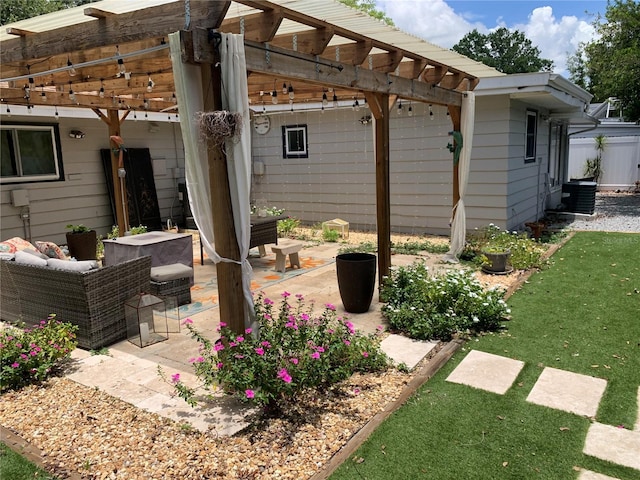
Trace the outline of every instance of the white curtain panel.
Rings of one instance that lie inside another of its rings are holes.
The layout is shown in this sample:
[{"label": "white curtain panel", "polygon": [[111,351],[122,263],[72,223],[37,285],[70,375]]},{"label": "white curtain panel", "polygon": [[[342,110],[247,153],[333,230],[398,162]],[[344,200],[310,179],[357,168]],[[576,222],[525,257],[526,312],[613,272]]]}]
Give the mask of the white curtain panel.
[{"label": "white curtain panel", "polygon": [[226,152],[232,208],[234,213],[235,231],[241,258],[240,262],[222,257],[215,251],[207,151],[207,146],[201,139],[196,114],[202,111],[203,104],[200,66],[185,64],[181,61],[179,32],[169,35],[176,94],[180,113],[180,121],[185,151],[185,173],[190,205],[207,254],[215,263],[226,262],[242,263],[243,291],[245,302],[245,327],[257,328],[253,321],[253,302],[250,287],[252,272],[248,259],[250,235],[250,206],[251,138],[246,67],[243,35],[221,34],[222,40],[220,46],[223,109],[241,115],[240,134],[233,140],[227,140],[224,147]]},{"label": "white curtain panel", "polygon": [[454,214],[451,227],[450,249],[444,257],[446,261],[453,262],[458,262],[458,256],[463,250],[465,245],[466,229],[465,197],[469,178],[471,151],[472,151],[475,115],[475,97],[473,92],[465,92],[462,100],[461,111],[461,134],[463,139],[458,166],[459,191],[460,197],[453,211]]}]

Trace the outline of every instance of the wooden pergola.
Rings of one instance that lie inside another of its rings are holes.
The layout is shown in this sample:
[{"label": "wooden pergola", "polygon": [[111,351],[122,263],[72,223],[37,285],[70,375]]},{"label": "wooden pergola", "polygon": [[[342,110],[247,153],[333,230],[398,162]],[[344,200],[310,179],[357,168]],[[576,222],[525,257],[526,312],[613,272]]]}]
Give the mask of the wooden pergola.
[{"label": "wooden pergola", "polygon": [[[389,110],[398,98],[447,106],[454,130],[460,130],[462,96],[464,91],[473,90],[479,81],[477,76],[407,49],[381,41],[374,36],[357,33],[376,22],[365,14],[332,2],[326,2],[326,9],[337,10],[346,21],[332,23],[299,10],[295,2],[252,0],[221,1],[187,0],[164,3],[158,0],[150,7],[118,13],[101,9],[101,2],[70,10],[61,25],[41,30],[10,26],[6,32],[14,37],[0,41],[1,76],[0,102],[10,104],[63,106],[92,109],[108,126],[108,137],[121,137],[122,122],[133,112],[179,112],[174,93],[175,89],[167,37],[171,33],[180,31],[183,61],[200,65],[205,85],[214,85],[219,72],[215,50],[210,40],[211,32],[244,34],[250,104],[256,106],[280,92],[283,85],[295,83],[295,102],[321,101],[327,91],[341,99],[364,96],[374,118],[378,252],[378,270],[380,278],[388,274],[391,267],[389,161]],[[216,249],[222,257],[241,260],[235,235],[225,156],[218,148],[209,149],[209,160],[211,189],[216,207],[213,220]],[[218,275],[221,315],[229,319],[243,319],[243,307],[240,265],[222,262],[218,267]],[[112,143],[112,170],[116,198],[120,198],[117,145]],[[221,110],[219,83],[206,103],[204,110]],[[122,233],[127,213],[117,201],[116,219]],[[457,172],[454,166],[453,197],[457,203]],[[308,5],[320,5],[324,2],[301,0]]]}]

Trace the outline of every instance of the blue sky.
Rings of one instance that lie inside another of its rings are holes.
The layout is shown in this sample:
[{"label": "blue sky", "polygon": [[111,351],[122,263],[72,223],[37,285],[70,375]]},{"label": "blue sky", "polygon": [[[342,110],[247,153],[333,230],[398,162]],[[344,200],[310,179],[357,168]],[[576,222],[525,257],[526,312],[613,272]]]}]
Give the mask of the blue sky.
[{"label": "blue sky", "polygon": [[443,47],[450,48],[455,44],[467,33],[475,29],[485,34],[501,26],[523,32],[541,51],[541,57],[553,60],[555,66],[554,71],[568,77],[566,69],[566,60],[568,55],[574,53],[580,42],[587,42],[593,39],[595,34],[592,23],[597,13],[605,15],[607,0],[499,0],[376,0],[377,6],[391,17],[398,28]]}]

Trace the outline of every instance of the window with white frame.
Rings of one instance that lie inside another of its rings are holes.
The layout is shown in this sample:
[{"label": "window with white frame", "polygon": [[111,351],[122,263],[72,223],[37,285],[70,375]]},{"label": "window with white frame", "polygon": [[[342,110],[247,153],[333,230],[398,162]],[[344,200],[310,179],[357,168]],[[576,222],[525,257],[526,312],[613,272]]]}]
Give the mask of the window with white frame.
[{"label": "window with white frame", "polygon": [[33,182],[59,180],[63,177],[58,125],[52,124],[2,124],[0,128],[0,174],[0,183]]},{"label": "window with white frame", "polygon": [[290,126],[282,126],[283,144],[283,158],[308,158],[307,129],[307,125],[294,125]]},{"label": "window with white frame", "polygon": [[537,129],[537,112],[532,110],[527,110],[526,121],[526,134],[525,163],[531,163],[535,162],[536,158]]}]

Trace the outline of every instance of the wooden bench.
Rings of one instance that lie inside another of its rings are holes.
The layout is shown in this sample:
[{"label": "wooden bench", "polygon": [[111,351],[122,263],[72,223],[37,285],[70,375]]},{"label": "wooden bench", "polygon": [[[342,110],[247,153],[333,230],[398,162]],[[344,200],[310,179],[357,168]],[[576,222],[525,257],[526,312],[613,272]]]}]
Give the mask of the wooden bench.
[{"label": "wooden bench", "polygon": [[270,247],[276,255],[276,260],[275,271],[286,272],[286,258],[288,254],[291,268],[297,267],[300,268],[300,264],[298,252],[302,249],[302,244],[297,242],[292,242],[282,243],[282,241],[279,245]]}]

